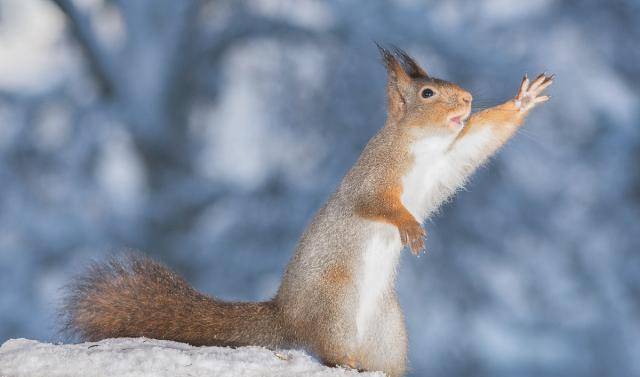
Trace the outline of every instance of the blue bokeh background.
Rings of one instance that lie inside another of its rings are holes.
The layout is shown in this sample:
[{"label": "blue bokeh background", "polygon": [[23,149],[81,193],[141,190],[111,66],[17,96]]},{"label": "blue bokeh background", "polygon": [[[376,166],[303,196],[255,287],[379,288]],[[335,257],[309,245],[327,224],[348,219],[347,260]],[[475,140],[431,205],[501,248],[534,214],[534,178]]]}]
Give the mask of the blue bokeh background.
[{"label": "blue bokeh background", "polygon": [[520,134],[427,224],[429,254],[418,259],[406,252],[399,273],[398,290],[409,328],[412,375],[499,376],[640,376],[640,135],[638,126],[640,119],[640,5],[637,1],[485,0],[421,1],[199,0],[0,0],[0,342],[17,336],[57,342],[55,310],[65,283],[91,259],[101,259],[124,248],[141,249],[174,268],[202,291],[230,300],[263,300],[273,296],[298,237],[316,209],[325,201],[367,141],[385,121],[384,72],[372,40],[395,44],[412,53],[431,74],[458,83],[472,92],[478,109],[493,105],[514,95],[523,73],[554,72],[558,78],[550,91],[552,100],[533,114]]}]

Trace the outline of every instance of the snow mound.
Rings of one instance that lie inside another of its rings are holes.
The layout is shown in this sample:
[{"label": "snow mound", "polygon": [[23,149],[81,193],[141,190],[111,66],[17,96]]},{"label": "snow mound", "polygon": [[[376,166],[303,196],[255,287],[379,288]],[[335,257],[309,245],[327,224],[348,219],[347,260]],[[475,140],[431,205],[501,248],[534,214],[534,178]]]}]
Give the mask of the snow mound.
[{"label": "snow mound", "polygon": [[27,376],[32,377],[45,376],[49,377],[62,376],[68,377],[79,376],[85,377],[100,376],[140,377],[223,376],[256,376],[265,377],[276,376],[280,377],[293,376],[356,376],[383,377],[384,373],[359,373],[353,370],[325,367],[303,351],[289,350],[274,351],[259,347],[224,348],[220,347],[196,347],[181,343],[143,338],[120,338],[91,343],[54,345],[26,339],[10,339],[0,347],[0,376],[14,377]]}]

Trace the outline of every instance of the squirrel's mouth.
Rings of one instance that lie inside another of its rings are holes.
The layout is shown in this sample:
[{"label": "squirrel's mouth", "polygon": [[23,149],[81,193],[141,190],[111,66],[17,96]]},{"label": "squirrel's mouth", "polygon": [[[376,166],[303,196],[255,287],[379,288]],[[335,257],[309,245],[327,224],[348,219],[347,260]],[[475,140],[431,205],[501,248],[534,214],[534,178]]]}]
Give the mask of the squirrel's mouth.
[{"label": "squirrel's mouth", "polygon": [[449,118],[448,125],[448,126],[456,132],[457,132],[461,131],[464,127],[464,123],[467,118],[468,118],[469,114],[470,113],[466,112],[465,113],[453,116],[454,117]]}]

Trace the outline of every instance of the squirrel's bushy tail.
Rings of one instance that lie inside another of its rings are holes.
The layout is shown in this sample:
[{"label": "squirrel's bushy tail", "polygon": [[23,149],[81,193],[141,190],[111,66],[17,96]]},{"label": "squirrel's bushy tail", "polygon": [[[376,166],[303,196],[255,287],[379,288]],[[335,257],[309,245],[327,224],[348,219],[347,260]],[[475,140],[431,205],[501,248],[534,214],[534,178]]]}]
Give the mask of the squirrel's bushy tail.
[{"label": "squirrel's bushy tail", "polygon": [[138,253],[132,253],[120,258],[115,258],[105,263],[96,263],[90,266],[87,271],[70,285],[61,313],[65,323],[64,331],[86,341],[95,341],[106,338],[121,337],[145,337],[183,342],[196,345],[240,346],[245,345],[256,345],[268,347],[282,346],[284,342],[284,328],[281,324],[276,305],[271,302],[255,303],[233,303],[219,301],[197,292],[183,279],[165,267]]}]

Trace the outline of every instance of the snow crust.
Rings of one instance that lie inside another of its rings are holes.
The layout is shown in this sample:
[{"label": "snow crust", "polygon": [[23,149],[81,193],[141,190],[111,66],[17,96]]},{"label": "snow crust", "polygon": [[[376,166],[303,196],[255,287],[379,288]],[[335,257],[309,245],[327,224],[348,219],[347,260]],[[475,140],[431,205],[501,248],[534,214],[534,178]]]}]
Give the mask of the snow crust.
[{"label": "snow crust", "polygon": [[354,370],[326,367],[304,352],[295,350],[284,350],[274,351],[259,347],[226,348],[222,347],[195,347],[182,343],[141,338],[121,338],[77,344],[53,344],[24,339],[12,339],[5,342],[0,348],[0,377],[75,376],[89,377],[100,376],[141,377],[151,376],[155,377],[240,376],[282,377],[293,376],[353,376],[384,377],[383,373],[360,373]]}]

